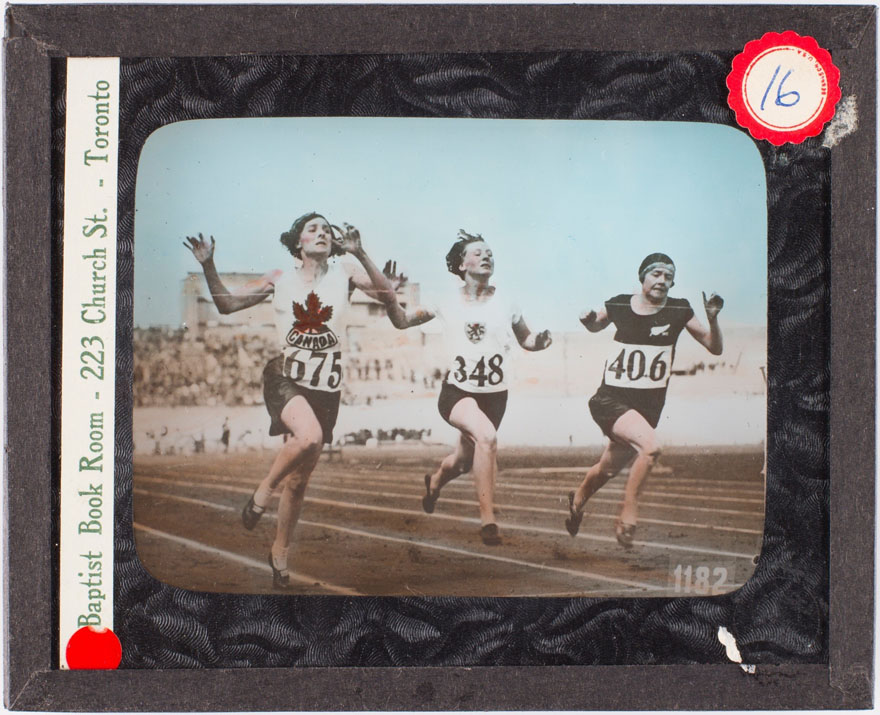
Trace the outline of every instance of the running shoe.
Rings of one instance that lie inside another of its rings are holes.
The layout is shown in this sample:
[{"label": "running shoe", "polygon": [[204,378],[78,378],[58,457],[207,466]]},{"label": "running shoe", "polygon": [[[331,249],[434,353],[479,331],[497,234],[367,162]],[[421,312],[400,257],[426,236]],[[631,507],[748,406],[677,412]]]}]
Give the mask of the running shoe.
[{"label": "running shoe", "polygon": [[268,557],[268,562],[272,570],[273,580],[273,588],[280,590],[288,590],[290,587],[290,578],[288,570],[280,571],[275,568],[274,561],[270,550]]},{"label": "running shoe", "polygon": [[636,529],[636,525],[632,524],[626,524],[617,520],[615,532],[618,543],[624,548],[628,550],[633,548],[634,538]]},{"label": "running shoe", "polygon": [[242,522],[245,529],[249,530],[253,530],[266,508],[256,506],[254,500],[254,495],[252,495],[244,507],[241,514]]},{"label": "running shoe", "polygon": [[584,515],[583,512],[577,510],[574,505],[575,496],[575,492],[571,491],[568,495],[569,507],[569,515],[565,522],[565,526],[570,536],[575,537],[578,533]]},{"label": "running shoe", "polygon": [[502,542],[497,524],[493,523],[482,525],[480,532],[480,536],[484,544],[492,546],[498,545]]},{"label": "running shoe", "polygon": [[439,491],[433,494],[430,485],[430,475],[426,474],[424,478],[426,493],[423,497],[422,502],[423,510],[428,514],[432,514],[434,511],[436,502],[439,497]]}]

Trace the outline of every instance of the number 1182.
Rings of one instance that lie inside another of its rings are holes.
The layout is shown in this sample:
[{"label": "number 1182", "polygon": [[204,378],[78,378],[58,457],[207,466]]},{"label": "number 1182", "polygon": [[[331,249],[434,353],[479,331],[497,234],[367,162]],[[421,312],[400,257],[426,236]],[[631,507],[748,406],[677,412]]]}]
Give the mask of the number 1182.
[{"label": "number 1182", "polygon": [[724,567],[695,566],[678,564],[673,571],[674,589],[676,593],[690,593],[702,595],[713,595],[722,592],[722,588],[728,579],[728,569]]}]

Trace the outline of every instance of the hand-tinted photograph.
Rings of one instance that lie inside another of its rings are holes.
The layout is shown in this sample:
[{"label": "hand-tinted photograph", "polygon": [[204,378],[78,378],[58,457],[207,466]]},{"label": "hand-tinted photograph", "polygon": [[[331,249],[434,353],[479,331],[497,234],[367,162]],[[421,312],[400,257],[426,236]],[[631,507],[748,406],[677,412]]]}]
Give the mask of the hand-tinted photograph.
[{"label": "hand-tinted photograph", "polygon": [[677,122],[348,118],[192,120],[163,126],[143,146],[137,176],[134,254],[133,510],[137,554],[153,577],[180,588],[229,593],[504,596],[702,596],[733,592],[752,575],[762,543],[766,470],[767,194],[763,161],[752,139],[729,126]]}]

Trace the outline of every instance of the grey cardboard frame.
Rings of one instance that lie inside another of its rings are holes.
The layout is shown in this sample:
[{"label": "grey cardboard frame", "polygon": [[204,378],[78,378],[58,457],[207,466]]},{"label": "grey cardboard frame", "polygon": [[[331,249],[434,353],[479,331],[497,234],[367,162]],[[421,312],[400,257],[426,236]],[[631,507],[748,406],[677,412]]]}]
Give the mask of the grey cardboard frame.
[{"label": "grey cardboard frame", "polygon": [[[871,706],[873,685],[875,280],[876,96],[875,56],[876,8],[869,6],[456,5],[237,6],[59,5],[7,7],[5,51],[7,325],[6,485],[4,606],[7,612],[5,702],[13,710],[152,711],[220,710],[665,709],[865,708]],[[846,138],[832,152],[830,467],[831,471],[829,663],[822,665],[762,666],[754,677],[734,665],[435,668],[338,668],[171,671],[61,671],[54,668],[53,523],[57,497],[52,493],[54,422],[51,335],[58,325],[52,293],[50,117],[51,113],[50,59],[71,56],[197,56],[287,53],[318,54],[554,50],[724,50],[735,52],[767,31],[788,29],[811,36],[831,52],[850,93],[859,97],[861,130]]]}]

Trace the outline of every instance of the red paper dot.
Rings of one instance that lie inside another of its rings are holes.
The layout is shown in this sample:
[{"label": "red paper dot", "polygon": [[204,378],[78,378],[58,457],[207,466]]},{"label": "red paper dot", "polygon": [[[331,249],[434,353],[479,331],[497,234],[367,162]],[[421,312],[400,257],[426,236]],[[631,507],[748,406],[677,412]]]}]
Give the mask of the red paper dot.
[{"label": "red paper dot", "polygon": [[121,661],[122,649],[119,639],[111,629],[104,627],[86,626],[76,631],[69,640],[66,649],[66,658],[69,669],[117,669]]}]

